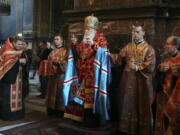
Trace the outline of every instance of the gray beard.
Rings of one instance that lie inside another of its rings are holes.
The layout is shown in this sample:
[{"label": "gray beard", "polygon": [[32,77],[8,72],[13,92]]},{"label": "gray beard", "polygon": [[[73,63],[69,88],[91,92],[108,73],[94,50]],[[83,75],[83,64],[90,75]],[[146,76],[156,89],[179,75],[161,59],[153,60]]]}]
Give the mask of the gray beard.
[{"label": "gray beard", "polygon": [[[92,44],[88,41],[91,40],[89,41],[93,40],[96,35],[96,32],[91,32],[93,33],[87,34],[85,32],[83,39],[83,43],[89,45],[90,45]],[[87,40],[88,39],[90,40]]]}]

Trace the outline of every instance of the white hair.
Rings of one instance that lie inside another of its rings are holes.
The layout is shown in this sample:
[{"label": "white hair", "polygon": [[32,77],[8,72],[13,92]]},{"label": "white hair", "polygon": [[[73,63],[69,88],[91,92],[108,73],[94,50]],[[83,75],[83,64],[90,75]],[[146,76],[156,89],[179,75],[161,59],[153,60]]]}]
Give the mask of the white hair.
[{"label": "white hair", "polygon": [[85,31],[83,39],[83,43],[88,44],[86,45],[91,45],[91,43],[89,41],[93,40],[96,35],[96,30],[91,31],[93,32],[87,33]]}]

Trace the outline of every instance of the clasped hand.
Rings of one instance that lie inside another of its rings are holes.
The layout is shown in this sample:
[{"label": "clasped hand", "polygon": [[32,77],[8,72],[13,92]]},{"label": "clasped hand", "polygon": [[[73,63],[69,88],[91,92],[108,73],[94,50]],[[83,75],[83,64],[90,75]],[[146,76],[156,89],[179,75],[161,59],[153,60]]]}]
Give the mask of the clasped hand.
[{"label": "clasped hand", "polygon": [[170,69],[170,65],[168,64],[160,64],[160,71],[162,72],[166,72]]},{"label": "clasped hand", "polygon": [[52,62],[54,66],[59,66],[59,63],[57,62]]},{"label": "clasped hand", "polygon": [[20,64],[25,64],[26,63],[26,59],[24,58],[20,58],[19,60]]},{"label": "clasped hand", "polygon": [[137,71],[138,69],[138,68],[134,63],[130,63],[129,65],[130,69]]},{"label": "clasped hand", "polygon": [[178,63],[174,63],[176,64],[171,64],[171,66],[172,72],[175,76],[179,74],[180,70],[179,66],[180,68],[180,64]]}]

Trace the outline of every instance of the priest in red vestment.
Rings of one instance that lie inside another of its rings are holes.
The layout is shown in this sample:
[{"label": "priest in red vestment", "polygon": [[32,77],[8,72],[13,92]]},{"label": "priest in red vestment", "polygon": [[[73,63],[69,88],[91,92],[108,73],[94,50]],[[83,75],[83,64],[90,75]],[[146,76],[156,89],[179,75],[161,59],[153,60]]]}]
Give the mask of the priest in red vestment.
[{"label": "priest in red vestment", "polygon": [[118,120],[118,129],[120,133],[138,135],[152,135],[153,126],[153,122],[152,111],[151,107],[153,100],[153,96],[152,77],[155,65],[155,52],[151,45],[148,44],[144,39],[145,31],[143,26],[138,25],[133,27],[132,34],[132,41],[126,45],[121,49],[119,54],[111,54],[112,58],[115,63],[119,63],[124,66],[123,72],[120,81],[120,85],[118,91],[119,92],[117,101],[119,119]]},{"label": "priest in red vestment", "polygon": [[[85,127],[87,127],[91,128],[99,126],[102,117],[92,111],[95,105],[95,101],[94,96],[95,98],[94,77],[95,79],[94,63],[96,54],[99,47],[104,49],[106,50],[108,44],[102,32],[97,31],[98,27],[98,19],[94,16],[89,16],[85,18],[85,19],[83,40],[79,43],[76,42],[77,40],[75,36],[71,37],[72,43],[72,49],[74,57],[75,65],[77,72],[79,83],[75,84],[72,85],[70,89],[71,89],[70,97],[74,97],[69,103],[65,110],[64,118],[68,118],[79,122],[82,122]],[[63,82],[68,84],[68,81]],[[108,60],[103,60],[106,61]]]},{"label": "priest in red vestment", "polygon": [[24,48],[24,43],[21,37],[15,37],[12,41],[11,43],[9,39],[8,39],[3,47],[0,52],[0,119],[5,120],[15,120],[20,119],[24,117],[24,105],[22,93],[22,68],[21,64],[25,64],[26,62],[25,58],[21,58],[22,53]]},{"label": "priest in red vestment", "polygon": [[53,116],[51,115],[56,116],[63,117],[64,115],[64,111],[62,91],[63,84],[64,78],[65,69],[67,60],[68,52],[64,45],[63,44],[63,39],[61,35],[60,34],[56,34],[54,38],[55,48],[56,49],[53,49],[49,55],[47,60],[43,60],[40,65],[39,72],[40,75],[47,76],[48,80],[47,83],[47,87],[46,106],[48,115]]},{"label": "priest in red vestment", "polygon": [[176,122],[176,113],[178,109],[175,107],[178,107],[180,96],[178,88],[178,79],[179,73],[177,68],[176,67],[179,61],[180,55],[178,49],[180,45],[180,41],[179,37],[175,36],[171,36],[167,38],[166,43],[164,47],[164,53],[163,53],[165,57],[158,67],[158,72],[156,73],[157,85],[156,89],[157,93],[156,100],[156,111],[155,130],[155,135],[165,134],[165,131],[167,134],[167,129],[169,133],[166,135],[171,135],[169,134],[170,132],[172,127],[176,127],[172,123]]}]

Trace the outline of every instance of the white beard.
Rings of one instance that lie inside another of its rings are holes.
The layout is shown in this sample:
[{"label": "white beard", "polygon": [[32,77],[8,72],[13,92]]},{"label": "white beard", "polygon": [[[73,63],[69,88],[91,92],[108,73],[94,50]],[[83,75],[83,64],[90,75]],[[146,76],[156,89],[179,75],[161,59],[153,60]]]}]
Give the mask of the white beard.
[{"label": "white beard", "polygon": [[94,31],[90,33],[85,33],[83,39],[83,43],[88,45],[92,45],[90,41],[94,41],[93,40],[96,34],[96,31]]}]

